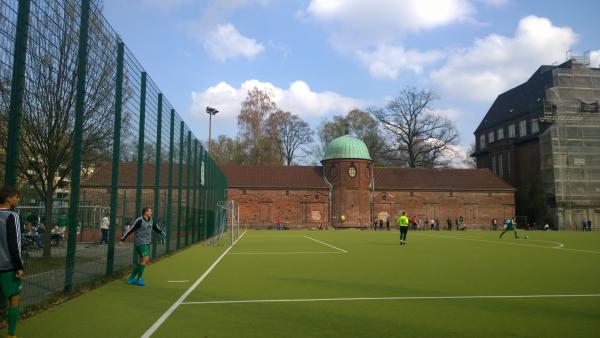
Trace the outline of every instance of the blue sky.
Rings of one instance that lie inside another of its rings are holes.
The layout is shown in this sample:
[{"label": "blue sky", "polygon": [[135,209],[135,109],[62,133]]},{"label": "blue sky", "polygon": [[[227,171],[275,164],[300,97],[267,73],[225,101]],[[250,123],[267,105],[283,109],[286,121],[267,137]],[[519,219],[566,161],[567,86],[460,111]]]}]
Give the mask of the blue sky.
[{"label": "blue sky", "polygon": [[597,16],[600,11],[600,2],[591,1],[442,0],[105,0],[104,11],[107,18],[198,137],[207,138],[208,120],[204,110],[208,104],[222,111],[213,122],[213,135],[224,134],[234,136],[236,132],[236,115],[248,89],[255,86],[271,90],[279,107],[301,116],[315,128],[322,119],[357,108],[381,106],[407,85],[435,90],[441,96],[433,108],[455,121],[461,135],[461,147],[465,148],[474,141],[473,132],[497,95],[523,82],[541,65],[564,61],[568,50],[578,55],[591,50],[592,66],[600,65],[600,36]]}]

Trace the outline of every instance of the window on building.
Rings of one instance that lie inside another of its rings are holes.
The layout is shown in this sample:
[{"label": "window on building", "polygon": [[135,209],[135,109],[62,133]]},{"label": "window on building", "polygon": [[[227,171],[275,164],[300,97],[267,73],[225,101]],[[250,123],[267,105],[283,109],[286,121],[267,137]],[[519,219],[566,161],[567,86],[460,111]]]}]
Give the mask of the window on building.
[{"label": "window on building", "polygon": [[497,174],[496,167],[496,156],[492,156],[491,159],[492,157],[492,167],[491,169],[494,174]]},{"label": "window on building", "polygon": [[516,129],[514,124],[512,124],[508,126],[508,137],[510,138],[514,138],[516,135]]},{"label": "window on building", "polygon": [[354,178],[356,176],[357,170],[355,166],[353,165],[351,165],[348,171],[348,175],[352,178]]},{"label": "window on building", "polygon": [[531,132],[533,133],[537,133],[539,130],[539,123],[537,119],[532,119],[531,122]]},{"label": "window on building", "polygon": [[485,149],[485,135],[480,135],[479,146],[479,148],[480,150]]},{"label": "window on building", "polygon": [[504,130],[503,128],[499,128],[497,131],[497,140],[500,141],[500,140],[504,139]]},{"label": "window on building", "polygon": [[523,137],[527,135],[527,127],[526,120],[524,120],[519,122],[519,137]]},{"label": "window on building", "polygon": [[503,154],[500,154],[498,157],[498,176],[502,177],[504,176],[503,163]]},{"label": "window on building", "polygon": [[488,143],[493,143],[494,141],[494,131],[492,131],[488,133]]},{"label": "window on building", "polygon": [[511,177],[511,154],[509,151],[507,154],[507,169],[508,177]]}]

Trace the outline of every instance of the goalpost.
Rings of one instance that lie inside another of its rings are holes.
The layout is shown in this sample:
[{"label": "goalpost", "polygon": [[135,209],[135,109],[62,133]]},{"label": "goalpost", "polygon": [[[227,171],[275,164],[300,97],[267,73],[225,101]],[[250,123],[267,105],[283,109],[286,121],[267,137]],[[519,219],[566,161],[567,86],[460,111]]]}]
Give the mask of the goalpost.
[{"label": "goalpost", "polygon": [[218,211],[216,217],[216,233],[209,243],[212,245],[217,245],[224,244],[229,238],[229,245],[231,245],[240,237],[240,231],[239,204],[232,200],[227,201],[217,201]]}]

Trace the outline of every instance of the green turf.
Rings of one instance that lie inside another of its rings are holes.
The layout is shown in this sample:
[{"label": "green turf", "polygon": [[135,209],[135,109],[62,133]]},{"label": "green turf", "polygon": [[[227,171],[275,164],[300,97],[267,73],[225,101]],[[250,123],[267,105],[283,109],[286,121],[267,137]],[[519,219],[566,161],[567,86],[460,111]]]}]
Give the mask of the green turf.
[{"label": "green turf", "polygon": [[[252,231],[247,232],[198,287],[186,298],[185,302],[343,298],[588,294],[600,294],[600,233],[531,232],[528,239],[513,239],[510,232],[500,241],[496,232],[408,232],[408,246],[398,246],[398,232],[324,231]],[[563,298],[425,299],[332,300],[315,302],[285,302],[210,304],[181,304],[157,331],[153,337],[508,337],[596,337],[600,331],[600,297]],[[146,287],[128,286],[122,280],[108,285],[21,323],[17,334],[27,337],[139,337],[197,280],[226,248],[196,246],[145,269]],[[310,237],[347,251],[343,252],[305,237]],[[168,280],[190,280],[186,283],[167,283]]]}]

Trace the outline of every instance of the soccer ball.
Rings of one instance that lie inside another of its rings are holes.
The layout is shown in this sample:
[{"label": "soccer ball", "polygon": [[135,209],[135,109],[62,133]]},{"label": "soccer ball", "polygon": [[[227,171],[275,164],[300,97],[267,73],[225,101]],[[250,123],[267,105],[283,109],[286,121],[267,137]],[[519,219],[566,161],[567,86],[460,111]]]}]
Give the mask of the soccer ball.
[{"label": "soccer ball", "polygon": [[528,236],[526,234],[525,239],[528,239]]}]

